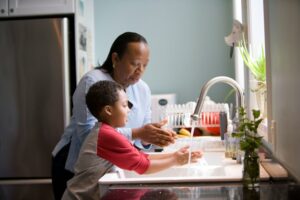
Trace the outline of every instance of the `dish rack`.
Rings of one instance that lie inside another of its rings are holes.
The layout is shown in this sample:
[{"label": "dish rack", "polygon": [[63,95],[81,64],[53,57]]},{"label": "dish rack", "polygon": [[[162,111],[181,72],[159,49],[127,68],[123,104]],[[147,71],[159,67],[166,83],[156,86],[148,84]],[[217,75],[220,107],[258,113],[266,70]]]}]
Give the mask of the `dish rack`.
[{"label": "dish rack", "polygon": [[184,128],[195,127],[213,130],[215,127],[215,132],[222,132],[222,129],[227,130],[227,126],[229,118],[229,107],[227,103],[216,103],[210,100],[209,97],[206,97],[201,114],[201,116],[198,121],[192,121],[191,116],[195,110],[196,104],[195,102],[189,102],[185,104],[177,104],[167,105],[164,110],[162,118],[168,119],[167,128]]}]

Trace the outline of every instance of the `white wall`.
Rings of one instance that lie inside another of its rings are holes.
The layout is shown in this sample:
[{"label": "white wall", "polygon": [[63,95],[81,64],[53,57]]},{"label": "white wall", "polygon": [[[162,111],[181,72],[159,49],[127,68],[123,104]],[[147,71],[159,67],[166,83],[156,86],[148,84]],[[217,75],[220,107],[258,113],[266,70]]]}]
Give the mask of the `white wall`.
[{"label": "white wall", "polygon": [[[230,49],[225,43],[223,38],[231,32],[232,26],[232,0],[108,0],[97,0],[94,4],[95,21],[96,59],[102,64],[108,53],[110,47],[114,39],[120,34],[126,31],[132,31],[137,32],[145,36],[148,41],[150,48],[150,61],[143,79],[149,84],[153,94],[170,93],[176,93],[179,104],[192,100],[196,100],[204,83],[215,76],[226,75],[234,78],[234,60],[229,58]],[[231,88],[229,87],[217,84],[209,93],[215,101],[222,101],[225,97]]]},{"label": "white wall", "polygon": [[269,8],[269,38],[265,37],[270,43],[270,56],[267,61],[270,65],[271,71],[272,116],[271,117],[276,122],[275,131],[275,137],[274,152],[276,156],[284,165],[299,181],[300,179],[300,160],[299,156],[300,148],[300,122],[299,118],[300,112],[300,107],[299,103],[300,95],[300,59],[300,0],[268,0]]}]

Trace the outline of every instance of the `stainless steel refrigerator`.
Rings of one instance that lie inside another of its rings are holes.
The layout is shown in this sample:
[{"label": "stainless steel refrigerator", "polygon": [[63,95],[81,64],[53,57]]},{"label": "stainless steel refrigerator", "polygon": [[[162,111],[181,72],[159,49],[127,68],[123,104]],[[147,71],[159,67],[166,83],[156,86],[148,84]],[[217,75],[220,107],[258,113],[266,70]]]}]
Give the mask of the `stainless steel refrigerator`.
[{"label": "stainless steel refrigerator", "polygon": [[47,18],[37,19],[34,18],[30,19],[0,19],[0,200],[53,199],[51,180],[51,152],[63,133],[64,128],[68,122],[70,114],[70,101],[72,80],[74,83],[75,72],[71,66],[75,67],[73,41],[72,25],[69,18]]}]

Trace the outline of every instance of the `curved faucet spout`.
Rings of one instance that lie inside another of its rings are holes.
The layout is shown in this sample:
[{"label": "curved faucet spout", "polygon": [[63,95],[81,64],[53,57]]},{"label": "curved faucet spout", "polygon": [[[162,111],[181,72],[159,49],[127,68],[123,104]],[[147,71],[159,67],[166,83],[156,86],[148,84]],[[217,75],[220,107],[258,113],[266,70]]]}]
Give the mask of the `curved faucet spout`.
[{"label": "curved faucet spout", "polygon": [[216,83],[222,82],[227,84],[231,86],[235,89],[237,102],[237,107],[244,107],[244,97],[243,90],[240,86],[234,79],[224,76],[219,76],[210,80],[202,87],[199,98],[198,98],[196,107],[191,117],[192,120],[196,121],[200,118],[200,114],[202,110],[204,101],[204,97],[205,98],[210,87]]}]

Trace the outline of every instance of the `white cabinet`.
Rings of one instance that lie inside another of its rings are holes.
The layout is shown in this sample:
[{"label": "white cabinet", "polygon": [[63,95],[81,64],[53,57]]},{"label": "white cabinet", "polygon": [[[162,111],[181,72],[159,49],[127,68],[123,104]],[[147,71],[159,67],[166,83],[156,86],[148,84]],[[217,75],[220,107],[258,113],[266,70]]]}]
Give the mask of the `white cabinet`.
[{"label": "white cabinet", "polygon": [[0,0],[0,17],[3,16],[7,16],[8,14],[8,0]]},{"label": "white cabinet", "polygon": [[0,0],[0,17],[5,17],[26,16],[46,15],[63,14],[74,13],[75,11],[75,5],[74,0]]}]

